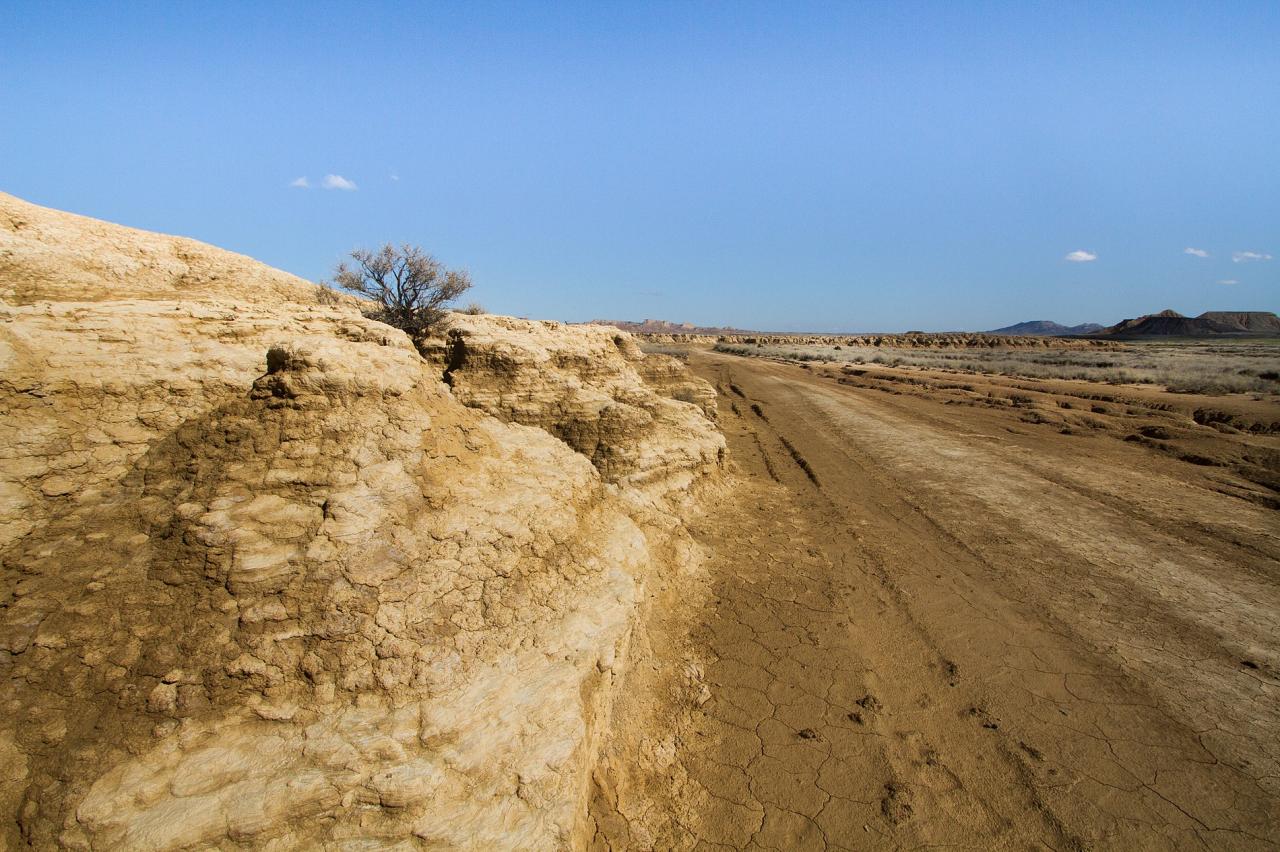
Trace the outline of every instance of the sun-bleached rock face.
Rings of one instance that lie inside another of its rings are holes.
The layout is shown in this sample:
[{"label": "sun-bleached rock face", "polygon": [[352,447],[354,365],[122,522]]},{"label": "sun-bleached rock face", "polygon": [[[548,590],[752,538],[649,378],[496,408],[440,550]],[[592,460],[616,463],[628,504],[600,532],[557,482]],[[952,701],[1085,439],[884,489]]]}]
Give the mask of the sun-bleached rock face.
[{"label": "sun-bleached rock face", "polygon": [[564,352],[529,402],[591,398],[618,410],[599,417],[592,439],[567,444],[553,417],[494,417],[482,410],[484,376],[464,362],[444,385],[442,366],[423,359],[402,333],[363,317],[351,303],[317,304],[316,286],[215,248],[49,211],[0,194],[0,737],[0,845],[89,849],[304,848],[360,842],[360,848],[430,845],[455,848],[551,848],[581,846],[590,771],[636,624],[645,581],[671,553],[688,553],[679,523],[662,506],[714,471],[723,442],[704,412],[708,390],[609,336],[605,365],[597,333],[488,317],[472,320],[463,339],[523,377],[522,359]]},{"label": "sun-bleached rock face", "polygon": [[693,476],[705,474],[720,464],[726,443],[714,424],[714,392],[707,383],[684,372],[676,360],[662,355],[645,356],[627,333],[603,326],[576,326],[483,315],[457,315],[453,319],[447,338],[426,346],[425,356],[441,368],[457,399],[507,421],[537,426],[555,435],[592,461],[608,481],[644,487],[653,493],[684,489]]},{"label": "sun-bleached rock face", "polygon": [[13,306],[40,301],[78,302],[129,299],[216,299],[275,305],[285,302],[315,303],[317,286],[242,255],[209,246],[194,240],[149,232],[32,205],[0,191],[0,299]]}]

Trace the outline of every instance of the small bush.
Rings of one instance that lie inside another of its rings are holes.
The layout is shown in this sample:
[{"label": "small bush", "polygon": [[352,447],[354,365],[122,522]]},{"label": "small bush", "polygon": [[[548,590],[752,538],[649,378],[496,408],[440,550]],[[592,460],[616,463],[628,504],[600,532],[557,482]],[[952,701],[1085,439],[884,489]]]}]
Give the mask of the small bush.
[{"label": "small bush", "polygon": [[342,299],[340,293],[331,287],[324,284],[319,284],[315,293],[317,305],[332,306],[340,304]]},{"label": "small bush", "polygon": [[416,246],[406,244],[397,248],[388,243],[375,252],[359,249],[350,254],[356,266],[341,262],[335,270],[334,283],[337,287],[369,298],[377,305],[373,313],[376,318],[408,333],[416,342],[428,335],[446,315],[445,306],[471,287],[470,275],[464,270],[449,270],[433,257]]},{"label": "small bush", "polygon": [[486,309],[482,305],[477,302],[472,302],[462,309],[462,313],[469,315],[483,315],[487,313]]}]

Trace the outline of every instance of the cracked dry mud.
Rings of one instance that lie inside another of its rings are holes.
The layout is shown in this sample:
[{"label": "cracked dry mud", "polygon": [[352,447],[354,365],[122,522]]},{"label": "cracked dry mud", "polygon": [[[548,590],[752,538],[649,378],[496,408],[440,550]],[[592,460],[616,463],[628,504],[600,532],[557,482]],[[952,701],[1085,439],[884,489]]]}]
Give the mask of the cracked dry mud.
[{"label": "cracked dry mud", "polygon": [[1279,538],[1275,510],[1231,495],[1253,487],[1228,470],[1200,467],[1112,437],[1068,435],[1030,425],[1014,411],[946,405],[928,393],[895,396],[785,364],[694,352],[690,363],[718,388],[732,476],[720,499],[691,525],[707,559],[698,581],[654,603],[651,656],[671,663],[640,666],[617,716],[619,730],[595,774],[593,848],[849,849],[919,847],[1101,849],[1273,848],[1280,838]]}]

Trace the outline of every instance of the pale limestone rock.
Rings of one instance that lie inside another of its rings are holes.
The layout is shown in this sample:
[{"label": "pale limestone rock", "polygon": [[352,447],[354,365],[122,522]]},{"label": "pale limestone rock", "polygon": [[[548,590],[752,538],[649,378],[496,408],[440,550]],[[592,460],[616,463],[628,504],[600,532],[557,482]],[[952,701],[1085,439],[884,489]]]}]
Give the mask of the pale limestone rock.
[{"label": "pale limestone rock", "polygon": [[43,209],[0,194],[0,648],[7,665],[0,691],[0,846],[90,848],[416,848],[424,842],[455,848],[552,848],[581,846],[590,773],[641,610],[644,582],[690,548],[670,508],[716,471],[723,442],[707,414],[711,390],[637,351],[626,335],[489,317],[457,319],[470,358],[445,373],[453,342],[439,341],[426,361],[403,334],[362,316],[352,299],[319,305],[315,286],[226,251]]},{"label": "pale limestone rock", "polygon": [[604,326],[574,326],[488,315],[456,315],[446,339],[432,342],[425,350],[426,357],[441,368],[456,398],[502,419],[545,429],[591,460],[607,480],[643,488],[654,494],[685,489],[692,475],[706,474],[718,466],[724,453],[724,438],[714,426],[714,390],[706,383],[687,374],[678,379],[679,362],[665,356],[645,356],[626,333]]}]

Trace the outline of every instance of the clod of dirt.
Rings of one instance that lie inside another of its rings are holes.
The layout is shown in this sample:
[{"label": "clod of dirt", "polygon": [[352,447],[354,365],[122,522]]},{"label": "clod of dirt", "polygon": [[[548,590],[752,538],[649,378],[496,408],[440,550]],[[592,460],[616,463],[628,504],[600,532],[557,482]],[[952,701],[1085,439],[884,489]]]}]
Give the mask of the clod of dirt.
[{"label": "clod of dirt", "polygon": [[990,730],[998,730],[999,726],[997,722],[984,710],[976,707],[970,707],[968,711],[968,715],[979,718],[982,728]]},{"label": "clod of dirt", "polygon": [[913,808],[910,802],[908,790],[893,783],[889,783],[884,786],[885,794],[881,800],[881,812],[890,823],[896,825],[909,820],[913,813]]},{"label": "clod of dirt", "polygon": [[854,703],[866,710],[874,713],[884,709],[882,704],[874,695],[868,694]]}]

